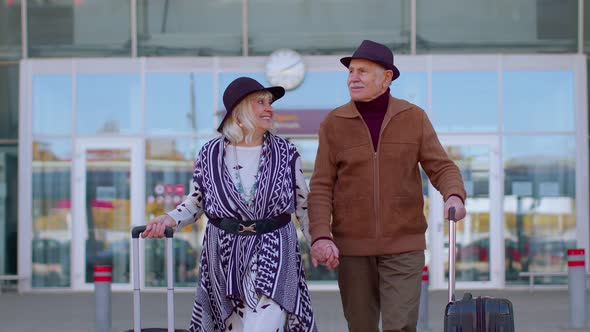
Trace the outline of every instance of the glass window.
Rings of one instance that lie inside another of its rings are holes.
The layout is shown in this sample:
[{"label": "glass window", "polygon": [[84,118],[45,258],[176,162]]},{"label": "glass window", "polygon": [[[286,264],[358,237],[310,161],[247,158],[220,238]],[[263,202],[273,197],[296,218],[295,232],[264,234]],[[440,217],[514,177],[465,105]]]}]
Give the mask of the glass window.
[{"label": "glass window", "polygon": [[33,145],[33,162],[32,167],[33,171],[32,184],[33,195],[32,208],[33,231],[32,248],[32,287],[70,287],[70,247],[72,232],[71,193],[70,188],[72,150],[71,143],[65,140],[54,139],[52,140],[34,140]]},{"label": "glass window", "polygon": [[80,74],[77,79],[77,94],[76,113],[77,133],[83,135],[106,134],[127,134],[138,133],[141,127],[140,114],[141,105],[140,79],[138,74]]},{"label": "glass window", "polygon": [[[149,139],[146,144],[146,220],[150,220],[155,217],[173,209],[188,196],[191,189],[194,161],[198,152],[206,140],[181,139]],[[175,274],[175,284],[179,287],[194,287],[198,274],[201,245],[204,234],[205,223],[203,216],[191,227],[186,227],[174,235],[175,266],[177,267]],[[146,253],[145,258],[146,286],[157,287],[166,285],[165,266],[165,242],[157,239],[148,239],[145,243]]]},{"label": "glass window", "polygon": [[66,135],[71,134],[72,128],[72,79],[70,75],[35,75],[33,79],[33,133],[36,135]]},{"label": "glass window", "polygon": [[585,4],[584,7],[584,14],[583,12],[584,17],[583,19],[584,25],[583,29],[584,43],[584,52],[588,53],[590,50],[590,6],[589,6]]},{"label": "glass window", "polygon": [[577,11],[578,1],[574,0],[502,0],[498,1],[476,0],[455,0],[450,6],[447,2],[435,0],[417,0],[417,52],[422,53],[469,53],[520,53],[543,52],[575,52],[577,48]]},{"label": "glass window", "polygon": [[[510,136],[505,138],[503,146],[505,175],[504,220],[506,248],[506,284],[526,284],[529,278],[518,277],[518,272],[565,272],[567,268],[566,249],[576,247],[575,175],[575,174],[575,136]],[[536,279],[536,283],[556,284],[564,282],[563,278],[544,277]]]},{"label": "glass window", "polygon": [[427,84],[428,76],[427,72],[417,72],[403,71],[398,79],[397,79],[390,85],[391,95],[397,98],[404,99],[420,107],[424,110],[427,110],[428,106],[428,82]]},{"label": "glass window", "polygon": [[27,2],[28,14],[28,44],[30,57],[67,57],[110,56],[127,56],[131,55],[130,28],[130,1],[111,0],[91,1],[67,0],[58,0],[44,1],[36,0]]},{"label": "glass window", "polygon": [[0,59],[20,59],[22,50],[21,41],[21,0],[6,0],[4,1],[0,1]]},{"label": "glass window", "polygon": [[[489,281],[491,277],[490,254],[490,151],[489,145],[472,145],[468,146],[450,145],[445,147],[450,159],[454,161],[460,169],[468,199],[465,203],[467,215],[462,222],[457,223],[456,280],[461,281]],[[443,223],[445,242],[444,246],[448,251],[449,243],[449,223]],[[448,276],[448,255],[445,255],[445,275]]]},{"label": "glass window", "polygon": [[[305,239],[298,222],[296,222],[296,226],[300,247],[302,262],[305,272],[306,277],[308,281],[327,280],[337,280],[337,275],[335,270],[333,271],[328,270],[324,265],[318,265],[318,267],[313,267],[310,251],[310,246]],[[311,176],[313,172],[318,144],[317,139],[295,138],[290,138],[290,140],[296,147],[301,157],[303,170],[308,187]],[[297,220],[293,214],[293,220]]]},{"label": "glass window", "polygon": [[95,265],[106,265],[112,267],[112,283],[129,283],[130,279],[129,250],[130,246],[129,233],[131,223],[130,209],[131,184],[129,180],[131,176],[131,150],[127,148],[98,148],[96,149],[86,149],[84,153],[85,175],[85,202],[86,220],[82,221],[87,225],[85,234],[86,268],[85,280],[87,284],[93,282]]},{"label": "glass window", "polygon": [[461,72],[447,71],[437,71],[432,73],[432,121],[436,131],[447,132],[468,132],[497,131],[498,127],[498,77],[497,72],[489,71],[465,71]]},{"label": "glass window", "polygon": [[503,76],[503,115],[505,131],[575,131],[574,86],[574,73],[570,71],[504,71]]},{"label": "glass window", "polygon": [[18,208],[17,196],[18,190],[18,154],[16,145],[0,146],[0,275],[4,274],[17,275],[17,254]]},{"label": "glass window", "polygon": [[18,65],[0,65],[0,139],[18,139],[19,97],[19,72]]},{"label": "glass window", "polygon": [[249,54],[268,54],[278,48],[291,48],[306,54],[339,54],[352,52],[365,39],[375,40],[388,46],[397,53],[409,53],[410,37],[410,1],[404,0],[392,0],[388,1],[372,0],[358,1],[346,0],[342,1],[328,0],[305,1],[297,0],[282,1],[248,0]]},{"label": "glass window", "polygon": [[166,134],[208,132],[214,132],[215,116],[214,107],[213,74],[181,73],[175,74],[151,73],[146,75],[146,90],[145,94],[146,102],[145,108],[146,112],[146,132],[153,134]]},{"label": "glass window", "polygon": [[223,55],[242,55],[242,1],[190,0],[137,0],[138,30],[138,52],[139,56],[162,55],[179,55],[200,56]]}]

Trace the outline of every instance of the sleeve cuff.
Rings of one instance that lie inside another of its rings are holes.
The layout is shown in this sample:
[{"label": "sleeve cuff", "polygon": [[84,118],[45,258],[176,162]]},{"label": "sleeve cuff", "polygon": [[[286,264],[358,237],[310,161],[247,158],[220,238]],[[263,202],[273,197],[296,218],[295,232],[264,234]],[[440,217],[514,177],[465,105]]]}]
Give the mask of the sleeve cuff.
[{"label": "sleeve cuff", "polygon": [[465,204],[465,202],[464,198],[457,194],[452,194],[448,196],[447,199],[453,196],[454,196],[460,199],[463,204]]},{"label": "sleeve cuff", "polygon": [[312,245],[319,240],[326,239],[324,240],[329,240],[333,242],[334,242],[332,238],[330,237],[319,237],[314,240],[312,242],[310,246],[314,246]]}]

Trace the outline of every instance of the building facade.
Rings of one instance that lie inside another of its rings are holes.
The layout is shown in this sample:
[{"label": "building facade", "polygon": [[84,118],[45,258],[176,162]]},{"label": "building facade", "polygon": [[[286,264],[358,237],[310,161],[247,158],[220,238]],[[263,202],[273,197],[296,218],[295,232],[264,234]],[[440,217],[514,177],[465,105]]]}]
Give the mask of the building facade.
[{"label": "building facade", "polygon": [[[425,109],[450,157],[459,165],[466,183],[468,216],[458,227],[457,287],[475,288],[518,287],[529,283],[523,272],[567,272],[567,248],[589,248],[587,58],[586,15],[590,10],[583,0],[453,1],[419,0],[372,1],[296,0],[271,1],[265,0],[1,0],[0,5],[0,275],[18,275],[20,291],[91,290],[94,264],[113,265],[113,289],[130,289],[130,228],[174,207],[188,192],[194,156],[203,143],[217,135],[215,130],[223,111],[222,92],[235,77],[250,76],[270,86],[269,64],[275,51],[288,48],[302,55],[303,79],[275,104],[279,132],[299,146],[308,178],[313,170],[319,121],[332,109],[348,101],[347,72],[338,59],[351,53],[363,39],[373,39],[391,47],[402,76],[391,85],[391,93]],[[424,175],[425,213],[429,220],[427,260],[432,288],[446,288],[448,228],[443,219],[443,200]],[[177,234],[174,243],[177,287],[195,288],[201,243],[205,219]],[[163,241],[142,240],[142,282],[147,287],[164,286]],[[311,288],[336,289],[335,273],[311,267],[308,245],[302,243],[303,258]],[[545,285],[564,285],[564,276],[538,276],[534,282]]]}]

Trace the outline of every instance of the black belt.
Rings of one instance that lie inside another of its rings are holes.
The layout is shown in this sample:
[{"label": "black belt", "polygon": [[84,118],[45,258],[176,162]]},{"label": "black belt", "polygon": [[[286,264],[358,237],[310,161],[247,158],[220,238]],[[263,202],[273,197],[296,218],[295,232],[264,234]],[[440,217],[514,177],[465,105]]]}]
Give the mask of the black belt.
[{"label": "black belt", "polygon": [[252,220],[241,220],[233,218],[209,218],[209,222],[215,226],[227,232],[238,235],[254,235],[268,233],[283,227],[291,221],[291,214],[282,214],[271,218]]}]

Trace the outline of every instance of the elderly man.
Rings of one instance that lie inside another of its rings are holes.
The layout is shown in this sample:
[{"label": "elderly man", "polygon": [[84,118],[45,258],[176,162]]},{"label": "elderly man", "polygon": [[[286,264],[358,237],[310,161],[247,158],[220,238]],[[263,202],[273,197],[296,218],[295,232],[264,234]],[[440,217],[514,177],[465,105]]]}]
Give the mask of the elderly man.
[{"label": "elderly man", "polygon": [[422,270],[424,263],[426,220],[424,215],[420,164],[433,184],[442,194],[445,201],[445,218],[450,207],[455,207],[457,221],[465,217],[464,203],[466,196],[460,171],[446,154],[425,112],[416,105],[391,96],[389,85],[401,75],[393,60],[393,54],[387,46],[365,39],[351,57],[345,57],[340,60],[349,70],[347,81],[351,100],[331,112],[322,122],[319,131],[319,143],[308,201],[312,242],[312,256],[314,264],[322,263],[333,269],[339,266],[338,280],[344,312],[350,332],[378,332],[381,314],[383,331],[416,331]]}]

